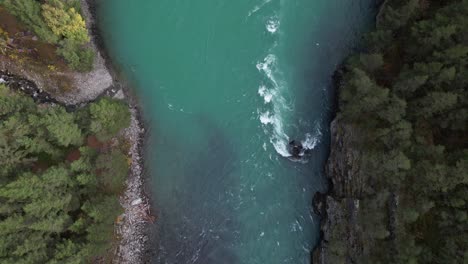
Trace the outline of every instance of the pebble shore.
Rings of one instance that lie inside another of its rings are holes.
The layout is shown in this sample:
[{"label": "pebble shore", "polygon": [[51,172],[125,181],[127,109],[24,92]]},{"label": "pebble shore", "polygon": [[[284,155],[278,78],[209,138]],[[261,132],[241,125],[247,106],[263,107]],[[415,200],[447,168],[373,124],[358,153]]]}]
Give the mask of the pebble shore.
[{"label": "pebble shore", "polygon": [[[115,225],[115,232],[118,242],[113,256],[112,263],[123,263],[133,264],[148,263],[149,226],[156,220],[151,211],[150,199],[145,193],[144,161],[142,155],[142,147],[145,135],[145,129],[142,120],[137,100],[130,91],[129,86],[122,82],[110,61],[104,48],[94,19],[96,0],[81,0],[83,17],[86,21],[91,37],[90,47],[95,51],[96,57],[92,71],[87,73],[67,73],[65,77],[72,79],[74,89],[66,93],[58,93],[48,84],[46,76],[22,69],[10,61],[0,61],[0,83],[4,83],[13,89],[17,90],[29,95],[38,103],[60,104],[70,110],[81,107],[103,96],[107,96],[125,101],[128,105],[131,115],[131,125],[122,131],[118,138],[123,138],[130,144],[128,156],[131,162],[125,190],[120,198],[120,202],[125,212],[120,215]],[[46,89],[48,87],[53,90]]]},{"label": "pebble shore", "polygon": [[99,54],[99,59],[94,63],[97,63],[95,70],[98,75],[89,75],[90,77],[99,79],[100,73],[102,79],[107,79],[107,75],[112,76],[112,80],[111,85],[102,90],[104,81],[97,83],[96,91],[80,92],[88,95],[100,91],[100,93],[110,88],[114,98],[123,99],[128,103],[131,114],[131,123],[129,127],[122,132],[124,136],[130,143],[130,147],[128,155],[131,159],[130,172],[126,182],[126,190],[119,200],[125,212],[119,217],[119,221],[116,225],[116,234],[120,239],[114,259],[113,263],[137,264],[142,263],[147,263],[147,248],[149,243],[148,230],[149,225],[154,221],[154,217],[152,216],[150,202],[144,190],[144,163],[142,155],[142,145],[145,133],[144,125],[142,121],[136,98],[131,94],[128,86],[120,82],[117,74],[112,67],[111,63],[107,61],[105,50],[103,49],[100,37],[94,19],[96,0],[81,0],[83,13],[92,36],[92,46]]}]

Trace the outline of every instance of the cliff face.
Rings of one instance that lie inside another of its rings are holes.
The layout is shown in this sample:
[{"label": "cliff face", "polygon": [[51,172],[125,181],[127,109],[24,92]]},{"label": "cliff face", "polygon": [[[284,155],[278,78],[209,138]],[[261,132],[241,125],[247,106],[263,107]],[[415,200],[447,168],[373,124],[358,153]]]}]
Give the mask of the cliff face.
[{"label": "cliff face", "polygon": [[317,194],[314,200],[315,208],[322,217],[321,227],[322,237],[320,244],[314,249],[312,258],[314,264],[358,263],[357,261],[362,254],[363,247],[359,217],[359,212],[360,194],[364,184],[359,174],[360,152],[352,146],[357,143],[354,136],[358,131],[350,125],[346,124],[339,115],[331,124],[331,153],[326,168],[326,173],[331,182],[330,192],[326,194]]},{"label": "cliff face", "polygon": [[[358,142],[357,135],[361,132],[355,127],[346,123],[344,119],[339,114],[332,122],[330,126],[331,136],[331,149],[329,158],[325,168],[326,177],[330,180],[329,192],[325,194],[317,193],[314,198],[314,208],[317,214],[321,215],[321,241],[314,249],[312,253],[312,262],[315,264],[326,264],[359,263],[364,252],[364,240],[370,238],[363,235],[362,221],[360,215],[360,210],[359,206],[362,199],[362,191],[365,187],[365,181],[360,172],[360,167],[362,154],[359,150],[359,145],[366,142]],[[388,1],[386,0],[375,0],[375,4],[377,8],[376,22],[378,25],[380,16]],[[337,85],[341,82],[342,72],[338,71],[335,76]]]}]

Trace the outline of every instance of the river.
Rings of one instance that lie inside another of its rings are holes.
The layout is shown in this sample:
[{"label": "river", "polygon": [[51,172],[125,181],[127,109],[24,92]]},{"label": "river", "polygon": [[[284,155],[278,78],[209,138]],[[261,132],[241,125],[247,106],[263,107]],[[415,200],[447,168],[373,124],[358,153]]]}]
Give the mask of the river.
[{"label": "river", "polygon": [[[372,0],[134,0],[102,0],[99,6],[98,19],[103,36],[112,58],[133,85],[141,101],[144,116],[150,126],[150,134],[146,148],[146,158],[153,196],[158,218],[155,227],[153,263],[182,264],[188,263],[211,264],[243,264],[310,263],[310,251],[318,240],[319,219],[312,213],[311,203],[314,192],[327,190],[323,170],[329,147],[329,125],[333,96],[332,75],[336,68],[356,45],[372,19],[374,5]],[[299,159],[290,157],[287,144],[292,140],[303,143],[305,154]]]}]

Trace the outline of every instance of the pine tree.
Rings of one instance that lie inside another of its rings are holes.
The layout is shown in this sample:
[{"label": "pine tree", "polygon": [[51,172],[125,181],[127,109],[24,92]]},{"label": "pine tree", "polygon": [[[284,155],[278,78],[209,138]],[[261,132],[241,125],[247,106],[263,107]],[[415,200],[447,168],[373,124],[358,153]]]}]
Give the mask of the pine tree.
[{"label": "pine tree", "polygon": [[99,140],[105,141],[110,139],[117,133],[122,129],[129,126],[130,120],[130,114],[127,107],[123,102],[106,98],[103,98],[96,103],[90,104],[89,109],[91,118],[90,129],[91,132],[96,134]]}]

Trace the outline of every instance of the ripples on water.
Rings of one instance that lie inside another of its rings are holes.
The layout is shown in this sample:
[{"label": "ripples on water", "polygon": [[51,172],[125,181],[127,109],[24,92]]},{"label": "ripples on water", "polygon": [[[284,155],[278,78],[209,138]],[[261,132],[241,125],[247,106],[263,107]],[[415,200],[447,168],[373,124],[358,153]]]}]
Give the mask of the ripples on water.
[{"label": "ripples on water", "polygon": [[[281,15],[273,14],[267,21],[265,27],[267,31],[275,37],[273,44],[268,51],[269,52],[264,59],[256,64],[256,68],[264,75],[265,79],[260,85],[258,89],[258,94],[264,99],[265,106],[258,108],[259,120],[263,125],[265,133],[269,136],[270,141],[277,153],[284,157],[290,158],[292,155],[289,149],[289,143],[291,139],[286,132],[285,124],[294,120],[285,120],[285,116],[289,116],[294,112],[293,102],[286,100],[285,96],[288,92],[288,86],[284,79],[278,59],[278,57],[274,54],[280,44],[280,38],[277,36],[281,33],[280,29],[281,21],[280,19]],[[316,121],[316,125],[314,131],[306,132],[301,142],[303,149],[299,155],[304,157],[301,159],[290,159],[293,161],[307,162],[306,152],[313,150],[320,140],[322,134],[320,125],[321,121]],[[266,0],[260,6],[256,6],[253,10],[249,12],[249,16],[258,11],[271,1]],[[289,115],[285,112],[291,113]]]},{"label": "ripples on water", "polygon": [[[329,117],[331,75],[355,39],[365,20],[363,15],[371,0],[156,0],[103,0],[102,21],[106,42],[113,56],[136,85],[136,90],[142,101],[144,115],[151,127],[146,159],[153,196],[158,216],[153,239],[153,264],[309,264],[311,250],[318,236],[318,219],[310,212],[313,193],[326,187],[322,172],[327,153],[328,139],[327,121]],[[291,162],[288,146],[290,140],[300,141],[304,147],[313,151],[300,162]]]}]

